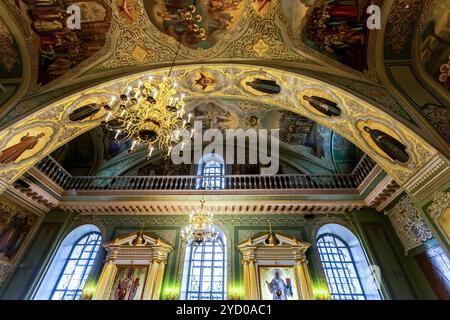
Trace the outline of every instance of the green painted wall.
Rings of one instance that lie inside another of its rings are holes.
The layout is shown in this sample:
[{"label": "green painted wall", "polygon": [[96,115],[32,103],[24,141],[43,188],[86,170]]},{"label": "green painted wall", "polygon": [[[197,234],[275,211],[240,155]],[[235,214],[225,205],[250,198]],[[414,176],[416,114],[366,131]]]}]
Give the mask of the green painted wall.
[{"label": "green painted wall", "polygon": [[[164,279],[163,288],[176,286],[181,273],[180,264],[183,260],[180,230],[187,222],[187,216],[120,216],[78,217],[55,210],[46,216],[28,250],[19,263],[17,268],[5,283],[0,292],[0,299],[30,299],[64,236],[81,223],[102,223],[106,241],[138,231],[144,226],[144,232],[153,234],[173,243],[174,251],[170,254]],[[370,209],[352,213],[333,216],[341,219],[355,231],[366,251],[370,264],[380,265],[384,282],[383,295],[388,299],[434,299],[435,297],[413,256],[405,256],[403,249],[388,220],[384,215]],[[233,286],[242,284],[243,275],[241,257],[234,245],[240,241],[261,232],[267,232],[269,221],[274,231],[282,232],[308,242],[312,242],[312,234],[316,224],[323,216],[309,216],[292,215],[215,215],[215,221],[225,229],[231,249],[231,282]],[[320,263],[312,246],[307,252],[310,270],[314,283],[320,282]],[[103,251],[97,258],[89,281],[96,281],[100,275],[104,256]]]}]

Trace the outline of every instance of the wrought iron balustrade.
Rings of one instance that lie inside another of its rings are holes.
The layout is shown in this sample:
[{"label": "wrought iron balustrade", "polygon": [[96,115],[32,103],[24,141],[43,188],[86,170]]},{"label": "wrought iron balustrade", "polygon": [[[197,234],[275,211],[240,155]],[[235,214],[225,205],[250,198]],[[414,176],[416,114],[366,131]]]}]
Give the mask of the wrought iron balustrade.
[{"label": "wrought iron balustrade", "polygon": [[376,166],[375,162],[367,156],[363,157],[351,174],[322,174],[318,175],[298,174],[263,175],[234,175],[212,176],[121,176],[106,177],[86,176],[73,176],[69,173],[56,161],[52,157],[47,156],[37,164],[36,168],[64,190],[87,191],[104,190],[102,191],[117,190],[198,190],[203,188],[204,182],[216,179],[222,179],[223,190],[253,190],[290,189],[294,190],[301,189],[321,189],[348,190],[357,188]]}]

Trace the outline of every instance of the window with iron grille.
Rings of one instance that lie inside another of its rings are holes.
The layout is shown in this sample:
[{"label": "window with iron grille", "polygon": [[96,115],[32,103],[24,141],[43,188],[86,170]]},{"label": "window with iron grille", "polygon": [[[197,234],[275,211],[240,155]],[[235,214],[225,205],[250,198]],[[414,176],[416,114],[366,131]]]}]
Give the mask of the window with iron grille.
[{"label": "window with iron grille", "polygon": [[187,278],[185,291],[187,300],[222,300],[226,299],[225,286],[225,245],[220,235],[215,242],[208,241],[201,244],[190,243],[188,252],[189,256],[188,259]]},{"label": "window with iron grille", "polygon": [[76,300],[80,299],[80,296],[88,276],[91,270],[101,242],[101,235],[95,231],[82,236],[73,246],[54,288],[51,295],[51,300]]},{"label": "window with iron grille", "polygon": [[202,169],[202,188],[210,190],[219,189],[223,189],[224,185],[224,181],[222,176],[223,174],[224,168],[223,164],[215,160],[211,160],[204,163]]},{"label": "window with iron grille", "polygon": [[339,237],[333,234],[328,233],[320,236],[317,240],[317,246],[322,264],[330,291],[332,300],[366,300],[366,296],[362,287],[360,277],[353,257],[350,249],[347,243]]}]

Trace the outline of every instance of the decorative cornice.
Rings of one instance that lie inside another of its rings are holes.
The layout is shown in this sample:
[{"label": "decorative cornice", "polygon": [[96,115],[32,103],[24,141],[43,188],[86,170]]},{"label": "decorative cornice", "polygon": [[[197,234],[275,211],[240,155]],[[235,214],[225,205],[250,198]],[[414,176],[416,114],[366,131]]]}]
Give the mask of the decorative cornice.
[{"label": "decorative cornice", "polygon": [[412,177],[408,179],[403,187],[417,203],[421,203],[431,196],[434,191],[439,189],[450,181],[450,168],[448,160],[444,159],[441,155],[437,154],[423,167],[416,172]]},{"label": "decorative cornice", "polygon": [[[309,200],[305,201],[279,200],[259,200],[248,201],[209,201],[207,209],[218,214],[294,214],[314,212],[315,213],[340,213],[358,210],[366,207],[366,203],[360,200],[336,201],[313,201]],[[79,213],[83,215],[145,215],[149,214],[154,215],[181,214],[195,210],[197,207],[197,200],[190,203],[186,201],[144,201],[122,201],[88,202],[86,201],[60,202],[60,209],[73,213]]]},{"label": "decorative cornice", "polygon": [[376,207],[377,211],[380,211],[396,198],[403,190],[392,177],[386,176],[372,191],[366,198],[365,201],[370,207]]}]

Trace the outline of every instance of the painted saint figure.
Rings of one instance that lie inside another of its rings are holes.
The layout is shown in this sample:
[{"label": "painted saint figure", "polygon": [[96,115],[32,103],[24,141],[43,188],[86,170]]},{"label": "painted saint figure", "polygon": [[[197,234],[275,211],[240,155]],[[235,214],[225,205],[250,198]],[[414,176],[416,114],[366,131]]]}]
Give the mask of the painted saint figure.
[{"label": "painted saint figure", "polygon": [[406,146],[402,143],[397,140],[384,132],[376,129],[372,129],[365,125],[364,130],[369,133],[371,138],[380,149],[384,151],[387,155],[395,161],[396,160],[403,163],[407,163],[410,157],[406,151]]},{"label": "painted saint figure", "polygon": [[287,300],[287,297],[291,297],[293,296],[292,287],[291,283],[290,278],[286,278],[286,282],[282,279],[280,273],[281,272],[278,268],[273,271],[274,276],[271,282],[266,281],[266,283],[270,292],[273,296],[273,300]]},{"label": "painted saint figure", "polygon": [[33,220],[27,216],[23,217],[18,214],[13,215],[6,224],[0,224],[0,256],[3,256],[12,259],[19,249],[21,244],[25,238],[31,228]]},{"label": "painted saint figure", "polygon": [[279,94],[281,91],[281,87],[274,80],[270,80],[257,78],[250,82],[246,82],[246,85],[250,86],[255,90],[265,93],[272,94]]},{"label": "painted saint figure", "polygon": [[7,164],[13,162],[19,158],[25,151],[33,149],[37,144],[39,139],[45,136],[45,133],[40,133],[36,136],[30,136],[28,132],[25,136],[21,137],[20,142],[10,147],[0,151],[0,164]]},{"label": "painted saint figure", "polygon": [[311,106],[318,111],[325,115],[330,116],[328,117],[340,116],[342,112],[340,108],[338,107],[336,103],[321,97],[314,96],[310,97],[305,95],[303,98],[308,101]]},{"label": "painted saint figure", "polygon": [[135,271],[133,268],[129,268],[126,272],[126,276],[122,279],[120,280],[114,293],[114,299],[117,300],[134,300],[135,297],[140,284],[139,283],[139,278],[135,276]]},{"label": "painted saint figure", "polygon": [[80,121],[84,120],[93,116],[99,112],[101,108],[98,104],[95,103],[91,103],[93,104],[86,105],[79,108],[75,110],[69,115],[69,119],[72,121]]}]

